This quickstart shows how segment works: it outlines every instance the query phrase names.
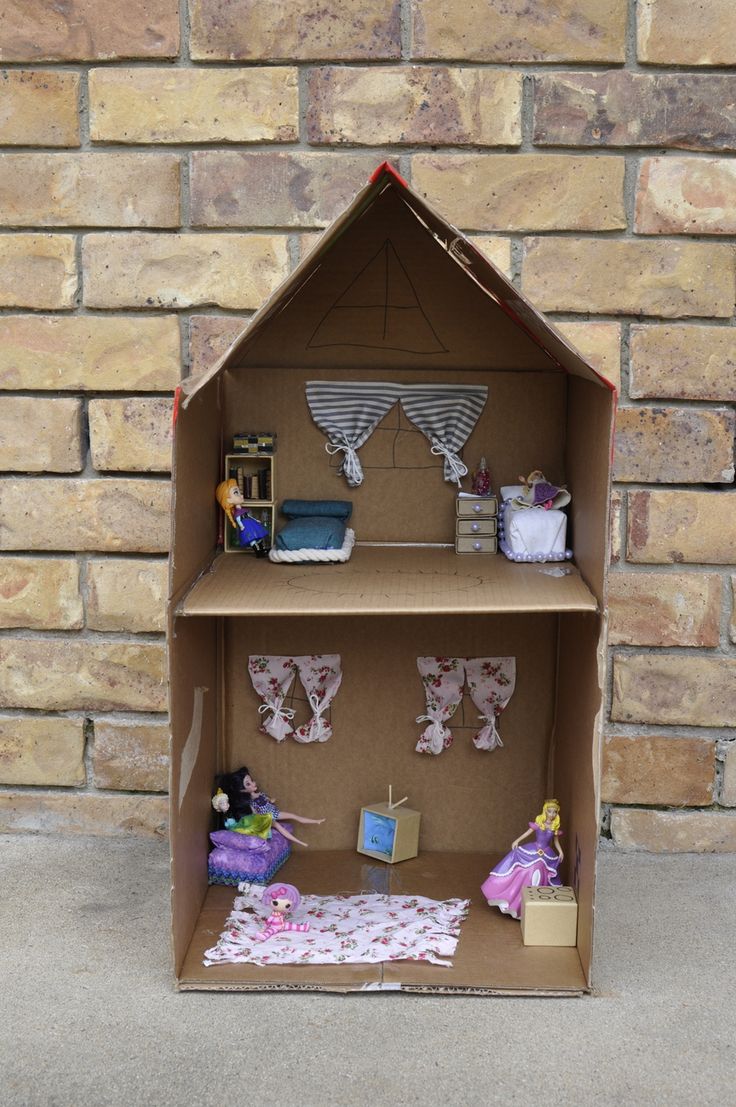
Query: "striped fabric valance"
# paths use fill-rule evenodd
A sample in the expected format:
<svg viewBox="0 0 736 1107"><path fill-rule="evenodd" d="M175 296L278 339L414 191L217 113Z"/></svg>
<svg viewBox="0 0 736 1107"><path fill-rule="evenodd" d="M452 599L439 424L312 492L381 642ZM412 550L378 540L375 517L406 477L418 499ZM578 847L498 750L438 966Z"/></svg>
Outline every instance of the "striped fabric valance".
<svg viewBox="0 0 736 1107"><path fill-rule="evenodd" d="M357 453L381 420L396 403L400 402L407 416L430 441L432 454L444 457L444 479L460 484L460 478L469 472L457 453L469 437L479 418L487 398L487 387L479 385L447 384L398 384L387 382L311 381L306 384L307 402L314 421L329 438L325 448L330 455L342 451L344 455L339 471L344 474L349 485L355 488L363 482L363 472Z"/></svg>
<svg viewBox="0 0 736 1107"><path fill-rule="evenodd" d="M401 386L386 382L347 382L313 381L306 384L307 402L314 421L325 433L329 440L325 448L330 455L343 451L344 456L338 471L345 475L349 487L357 487L363 482L363 471L356 451L365 443L379 422L399 400Z"/></svg>
<svg viewBox="0 0 736 1107"><path fill-rule="evenodd" d="M468 473L467 467L458 456L458 452L466 442L481 415L487 399L487 387L478 385L442 384L417 384L402 387L400 400L405 414L430 441L432 454L444 456L444 478L460 485L460 478Z"/></svg>

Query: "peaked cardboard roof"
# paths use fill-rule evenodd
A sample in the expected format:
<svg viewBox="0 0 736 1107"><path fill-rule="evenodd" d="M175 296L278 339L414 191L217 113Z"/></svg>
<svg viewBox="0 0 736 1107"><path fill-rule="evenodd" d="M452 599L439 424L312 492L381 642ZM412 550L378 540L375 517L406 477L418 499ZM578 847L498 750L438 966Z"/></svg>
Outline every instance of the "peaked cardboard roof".
<svg viewBox="0 0 736 1107"><path fill-rule="evenodd" d="M275 316L281 312L316 273L333 247L389 188L427 230L437 244L482 292L545 354L555 368L580 376L613 391L615 386L594 370L587 361L500 271L465 236L430 207L387 162L383 162L341 216L326 230L315 247L269 297L231 346L210 369L181 383L181 402L185 407L192 396L230 365L238 361ZM366 263L317 324L308 343L310 350L345 344L338 337L337 319L371 333L370 345L374 349L391 349L392 312L412 313L417 340L417 353L447 352L413 292L412 285L389 239L378 243L374 256Z"/></svg>

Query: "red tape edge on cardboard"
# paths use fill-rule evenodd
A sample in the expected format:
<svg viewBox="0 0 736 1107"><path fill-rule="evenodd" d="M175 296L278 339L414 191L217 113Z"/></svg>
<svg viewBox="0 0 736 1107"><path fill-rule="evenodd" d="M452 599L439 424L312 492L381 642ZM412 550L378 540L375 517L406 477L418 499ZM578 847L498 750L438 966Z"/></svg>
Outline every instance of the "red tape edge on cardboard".
<svg viewBox="0 0 736 1107"><path fill-rule="evenodd" d="M387 173L394 177L403 187L408 187L408 183L388 161L383 161L371 175L369 179L369 183L374 183L383 173Z"/></svg>

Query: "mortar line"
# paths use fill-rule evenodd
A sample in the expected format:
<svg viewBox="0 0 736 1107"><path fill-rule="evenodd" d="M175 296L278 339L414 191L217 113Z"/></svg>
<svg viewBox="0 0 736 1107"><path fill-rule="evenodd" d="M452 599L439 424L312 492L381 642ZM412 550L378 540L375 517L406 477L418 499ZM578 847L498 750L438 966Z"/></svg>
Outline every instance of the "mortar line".
<svg viewBox="0 0 736 1107"><path fill-rule="evenodd" d="M137 712L129 708L119 710L113 709L89 709L82 707L66 709L38 708L33 709L25 708L4 708L0 713L0 723L19 717L24 718L52 718L69 719L73 721L83 719L87 716L106 716L115 715L115 721L127 722L131 725L141 722L152 724L163 722L162 717L164 713L144 710Z"/></svg>
<svg viewBox="0 0 736 1107"><path fill-rule="evenodd" d="M522 72L521 79L520 123L521 134L519 152L526 153L536 153L536 147L534 143L534 112L535 104L534 87L535 79L534 75L527 72Z"/></svg>
<svg viewBox="0 0 736 1107"><path fill-rule="evenodd" d="M413 27L411 4L411 0L400 0L399 7L400 33L400 59L396 60L400 63L415 65L416 63L412 57Z"/></svg>

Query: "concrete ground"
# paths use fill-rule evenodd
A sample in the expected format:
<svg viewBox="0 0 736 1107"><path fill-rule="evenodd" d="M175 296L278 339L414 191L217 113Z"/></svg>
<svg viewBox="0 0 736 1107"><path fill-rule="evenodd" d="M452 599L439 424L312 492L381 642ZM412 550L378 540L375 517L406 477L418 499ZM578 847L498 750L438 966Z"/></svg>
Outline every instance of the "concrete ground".
<svg viewBox="0 0 736 1107"><path fill-rule="evenodd" d="M736 908L736 856L628 856L604 851L601 858L594 998L558 1000L387 995L175 993L169 964L167 846L161 842L0 836L2 891L0 904L0 1103L4 1107L169 1107L267 1107L405 1104L617 1105L727 1105L736 1103L736 971L734 955Z"/></svg>

